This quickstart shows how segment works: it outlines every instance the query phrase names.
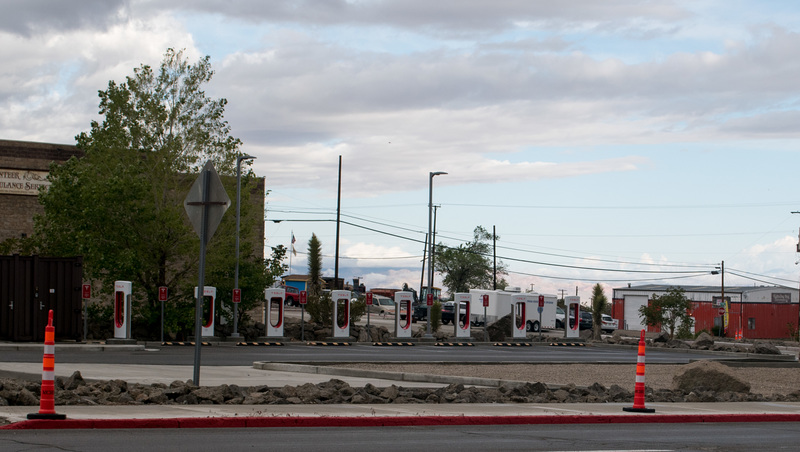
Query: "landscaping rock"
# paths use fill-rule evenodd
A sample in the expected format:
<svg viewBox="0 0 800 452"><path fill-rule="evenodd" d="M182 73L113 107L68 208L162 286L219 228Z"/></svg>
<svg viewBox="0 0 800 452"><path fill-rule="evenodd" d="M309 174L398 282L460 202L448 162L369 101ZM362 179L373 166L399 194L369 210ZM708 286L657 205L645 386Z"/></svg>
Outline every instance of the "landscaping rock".
<svg viewBox="0 0 800 452"><path fill-rule="evenodd" d="M714 344L714 339L709 334L705 332L701 332L694 341L692 348L696 349L705 350L711 349Z"/></svg>
<svg viewBox="0 0 800 452"><path fill-rule="evenodd" d="M753 343L752 352L756 354L761 354L780 355L781 353L779 349L774 345L768 342L758 340Z"/></svg>

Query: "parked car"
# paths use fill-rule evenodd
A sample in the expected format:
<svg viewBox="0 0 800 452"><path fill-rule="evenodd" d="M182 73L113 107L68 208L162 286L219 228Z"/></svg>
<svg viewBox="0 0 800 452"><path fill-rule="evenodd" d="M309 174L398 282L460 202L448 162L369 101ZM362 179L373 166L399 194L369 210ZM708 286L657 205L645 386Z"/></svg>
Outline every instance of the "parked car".
<svg viewBox="0 0 800 452"><path fill-rule="evenodd" d="M455 302L446 302L442 304L441 319L442 324L446 325L454 321L455 313ZM459 317L461 323L466 321L466 306L461 305L461 310Z"/></svg>
<svg viewBox="0 0 800 452"><path fill-rule="evenodd" d="M579 329L592 329L593 325L593 316L591 312L585 311L580 311Z"/></svg>
<svg viewBox="0 0 800 452"><path fill-rule="evenodd" d="M375 294L373 296L373 303L370 307L370 312L378 314L385 317L388 316L394 316L395 314L396 306L393 300L390 298Z"/></svg>
<svg viewBox="0 0 800 452"><path fill-rule="evenodd" d="M618 320L614 319L608 314L602 314L602 324L601 328L603 332L611 333L618 328Z"/></svg>
<svg viewBox="0 0 800 452"><path fill-rule="evenodd" d="M556 307L556 328L564 328L565 311L560 307Z"/></svg>
<svg viewBox="0 0 800 452"><path fill-rule="evenodd" d="M290 286L281 286L285 291L285 299L284 304L290 306L295 306L295 307L299 306L299 297L300 292L297 288Z"/></svg>
<svg viewBox="0 0 800 452"><path fill-rule="evenodd" d="M592 329L593 325L593 317L591 312L585 311L580 311L579 326L579 330ZM569 320L569 324L572 329L574 326L574 317L570 316Z"/></svg>

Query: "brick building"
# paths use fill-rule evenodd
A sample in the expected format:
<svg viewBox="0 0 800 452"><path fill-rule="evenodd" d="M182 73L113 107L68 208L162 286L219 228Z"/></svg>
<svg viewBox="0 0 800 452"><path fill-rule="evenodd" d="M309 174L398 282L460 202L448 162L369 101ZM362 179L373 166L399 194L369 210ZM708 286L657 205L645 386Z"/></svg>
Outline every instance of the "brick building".
<svg viewBox="0 0 800 452"><path fill-rule="evenodd" d="M73 156L81 157L83 153L76 146L5 140L0 140L0 212L3 212L0 230L0 242L9 238L17 238L29 236L33 233L33 216L44 212L37 198L39 188L48 185L47 177L51 162L64 162Z"/></svg>
<svg viewBox="0 0 800 452"><path fill-rule="evenodd" d="M2 220L0 228L0 242L9 238L18 238L32 235L34 228L34 216L44 212L38 201L38 192L41 187L50 186L47 177L51 163L62 163L74 156L79 158L83 156L83 151L72 145L54 144L7 140L0 140L0 212L2 212ZM265 178L257 178L250 194L250 202L256 208L256 212L263 212L265 204ZM261 238L259 246L253 248L259 260L264 258L263 240L264 234L264 222L257 222L256 237ZM231 176L222 176L225 180ZM264 215L256 213L260 217Z"/></svg>

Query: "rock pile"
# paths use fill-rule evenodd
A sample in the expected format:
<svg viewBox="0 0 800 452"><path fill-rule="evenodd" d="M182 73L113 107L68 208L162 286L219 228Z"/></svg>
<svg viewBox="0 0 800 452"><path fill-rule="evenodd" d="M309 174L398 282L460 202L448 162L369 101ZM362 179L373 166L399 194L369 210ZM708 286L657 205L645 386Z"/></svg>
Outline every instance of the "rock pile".
<svg viewBox="0 0 800 452"><path fill-rule="evenodd" d="M468 387L458 383L439 388L407 388L394 385L382 388L369 384L363 387L352 387L344 381L333 379L325 383L277 387L263 386L241 387L236 385L204 386L199 387L187 382L176 381L170 384L130 384L121 380L85 382L79 372L75 372L70 378L56 378L55 404L60 405L232 404L252 405L291 404L360 404L469 403L596 403L629 402L633 401L633 393L617 385L608 388L598 383L585 387L577 387L571 384L558 387L548 386L542 383L507 384L496 388ZM683 376L675 378L675 388L654 391L648 388L645 395L648 402L691 402L800 401L800 390L787 395L775 394L770 396L749 393L749 386L735 386L723 376L708 377L719 370L711 366L688 366ZM0 406L13 405L37 406L41 383L14 379L0 379Z"/></svg>

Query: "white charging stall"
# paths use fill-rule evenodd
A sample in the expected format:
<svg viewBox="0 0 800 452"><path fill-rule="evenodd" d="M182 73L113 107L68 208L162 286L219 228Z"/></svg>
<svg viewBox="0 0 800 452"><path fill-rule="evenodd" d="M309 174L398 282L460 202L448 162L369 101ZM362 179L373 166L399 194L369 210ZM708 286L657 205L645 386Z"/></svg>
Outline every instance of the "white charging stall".
<svg viewBox="0 0 800 452"><path fill-rule="evenodd" d="M267 338L274 338L283 337L284 333L284 317L285 295L285 289L281 288L269 288L265 290L266 309L265 310L265 333Z"/></svg>
<svg viewBox="0 0 800 452"><path fill-rule="evenodd" d="M527 322L527 304L530 297L526 294L515 294L511 296L512 326L512 337L515 339L523 339L527 338L527 330L526 326Z"/></svg>
<svg viewBox="0 0 800 452"><path fill-rule="evenodd" d="M471 293L456 293L454 299L454 318L455 338L471 338L470 324L471 306ZM462 306L466 314L462 316Z"/></svg>
<svg viewBox="0 0 800 452"><path fill-rule="evenodd" d="M333 305L333 329L333 338L350 338L350 314L351 292L346 290L333 290L331 294Z"/></svg>
<svg viewBox="0 0 800 452"><path fill-rule="evenodd" d="M570 338L578 338L580 335L580 296L568 296L564 298L566 308L565 329L565 337Z"/></svg>
<svg viewBox="0 0 800 452"><path fill-rule="evenodd" d="M215 316L216 287L210 286L204 286L203 291L203 300L202 307L203 305L201 332L201 337L214 337ZM194 293L196 299L198 296L198 287L195 286Z"/></svg>
<svg viewBox="0 0 800 452"><path fill-rule="evenodd" d="M400 338L410 338L412 337L413 303L413 293L409 291L399 291L394 293L395 311L395 337Z"/></svg>
<svg viewBox="0 0 800 452"><path fill-rule="evenodd" d="M115 281L114 286L114 339L131 339L131 305L132 283L129 281Z"/></svg>

